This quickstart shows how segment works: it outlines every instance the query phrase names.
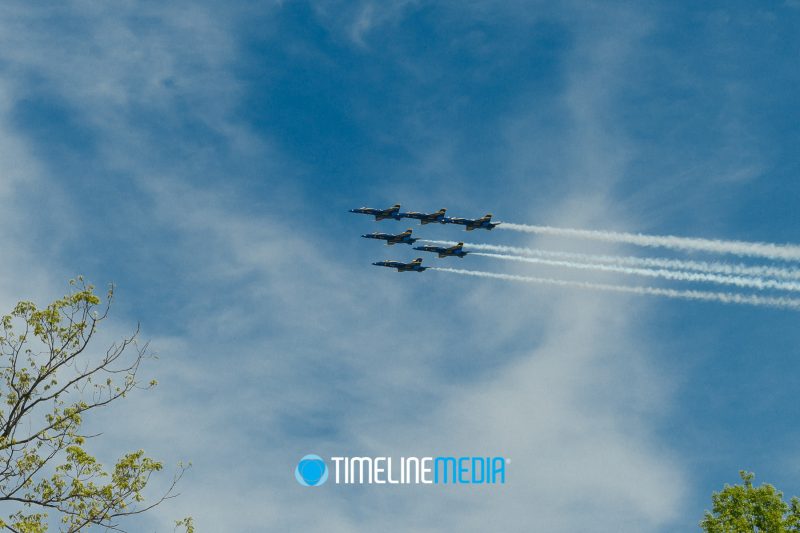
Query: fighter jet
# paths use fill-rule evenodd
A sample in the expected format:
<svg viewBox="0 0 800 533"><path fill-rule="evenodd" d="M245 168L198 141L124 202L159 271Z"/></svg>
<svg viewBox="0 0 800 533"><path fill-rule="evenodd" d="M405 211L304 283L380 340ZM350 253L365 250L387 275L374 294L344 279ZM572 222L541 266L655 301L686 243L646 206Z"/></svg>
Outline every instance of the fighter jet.
<svg viewBox="0 0 800 533"><path fill-rule="evenodd" d="M419 240L411 237L412 229L409 229L404 232L394 235L392 234L375 232L368 234L360 235L364 238L377 239L387 241L386 245L392 245L402 243L410 245Z"/></svg>
<svg viewBox="0 0 800 533"><path fill-rule="evenodd" d="M365 214L374 216L376 221L378 221L390 218L398 220L402 218L399 213L400 204L396 204L391 207L386 209L380 209L364 207L349 210L349 212L361 214Z"/></svg>
<svg viewBox="0 0 800 533"><path fill-rule="evenodd" d="M463 242L460 242L455 245L450 247L424 246L414 247L415 250L418 250L437 253L439 258L442 258L450 256L455 256L462 258L470 252L463 251Z"/></svg>
<svg viewBox="0 0 800 533"><path fill-rule="evenodd" d="M381 261L373 263L373 265L394 268L396 268L398 272L406 272L410 271L421 272L430 267L421 267L422 258L418 258L408 263L404 263L399 261Z"/></svg>
<svg viewBox="0 0 800 533"><path fill-rule="evenodd" d="M438 222L439 223L444 223L446 208L442 208L434 213L429 213L411 212L401 213L400 216L406 218L410 218L420 220L421 225Z"/></svg>
<svg viewBox="0 0 800 533"><path fill-rule="evenodd" d="M493 214L486 214L485 216L478 219L454 218L445 218L443 223L464 225L467 232L476 229L483 229L490 230L501 223L491 223L490 221Z"/></svg>

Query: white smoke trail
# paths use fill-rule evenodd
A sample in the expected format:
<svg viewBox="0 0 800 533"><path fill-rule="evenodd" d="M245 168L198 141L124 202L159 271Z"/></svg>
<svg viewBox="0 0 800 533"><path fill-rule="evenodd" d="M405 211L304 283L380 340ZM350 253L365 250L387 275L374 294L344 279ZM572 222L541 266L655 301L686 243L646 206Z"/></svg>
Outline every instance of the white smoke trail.
<svg viewBox="0 0 800 533"><path fill-rule="evenodd" d="M544 250L521 247L475 243L465 243L467 250L483 250L493 252L527 255L538 257L560 258L587 262L608 263L643 267L648 268L665 268L713 273L733 276L766 277L800 280L800 269L761 265L732 264L719 262L712 262L685 260L668 258L653 258L645 257L600 255ZM426 242L450 246L458 244L454 241L422 240Z"/></svg>
<svg viewBox="0 0 800 533"><path fill-rule="evenodd" d="M794 245L779 245L768 243L719 240L670 236L661 236L605 231L573 229L521 224L504 223L496 227L502 229L532 233L554 235L628 244L650 247L661 247L673 249L701 251L756 257L761 257L775 260L794 261L800 260L800 246Z"/></svg>
<svg viewBox="0 0 800 533"><path fill-rule="evenodd" d="M735 293L728 293L687 290L679 290L640 286L613 285L579 281L573 281L545 278L532 277L439 267L431 267L430 270L452 273L463 275L539 284L581 288L593 290L662 296L669 298L708 301L730 304L752 305L800 310L800 299L796 299L780 297L767 297Z"/></svg>
<svg viewBox="0 0 800 533"><path fill-rule="evenodd" d="M791 291L800 291L800 283L733 276L724 276L716 274L702 273L660 269L651 269L635 268L617 265L585 263L529 257L477 252L473 252L473 255L515 261L579 269L622 273L626 274L661 278L680 281L716 283L763 290L768 289Z"/></svg>

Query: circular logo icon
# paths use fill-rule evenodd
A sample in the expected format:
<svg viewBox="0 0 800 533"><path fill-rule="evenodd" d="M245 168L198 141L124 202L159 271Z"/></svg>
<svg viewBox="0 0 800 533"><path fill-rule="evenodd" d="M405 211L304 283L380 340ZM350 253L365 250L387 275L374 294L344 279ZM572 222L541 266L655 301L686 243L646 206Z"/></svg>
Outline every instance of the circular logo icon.
<svg viewBox="0 0 800 533"><path fill-rule="evenodd" d="M328 469L326 463L319 455L310 454L303 457L299 462L295 470L295 476L298 482L304 486L318 486L324 484L328 478Z"/></svg>

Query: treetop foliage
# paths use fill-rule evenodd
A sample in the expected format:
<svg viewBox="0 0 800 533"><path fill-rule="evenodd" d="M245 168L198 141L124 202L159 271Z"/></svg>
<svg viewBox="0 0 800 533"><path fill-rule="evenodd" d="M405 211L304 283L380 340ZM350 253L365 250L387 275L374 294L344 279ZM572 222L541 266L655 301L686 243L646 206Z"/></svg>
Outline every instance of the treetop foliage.
<svg viewBox="0 0 800 533"><path fill-rule="evenodd" d="M800 500L794 496L788 504L783 500L783 494L770 484L763 484L757 488L752 484L755 476L752 472L739 471L743 484L730 486L726 484L722 491L712 494L712 511L706 511L704 519L700 523L701 528L708 533L790 533L800 532Z"/></svg>
<svg viewBox="0 0 800 533"><path fill-rule="evenodd" d="M174 496L174 487L186 469L181 464L166 493L154 502L146 505L143 492L152 474L163 470L163 464L146 456L143 450L125 453L109 471L86 449L93 436L82 433L81 425L86 414L124 397L135 388L151 388L155 382L140 386L137 373L143 360L151 356L146 345L137 343L139 329L98 355L89 355L87 348L107 315L113 298L113 285L108 289L105 307L90 285L80 277L70 281L70 293L41 309L29 301L18 302L10 314L0 317L0 501L11 505L13 512L0 514L0 528L16 532L35 533L47 531L51 513L59 517L62 531L73 532L95 525L118 531L120 518L143 512ZM190 518L178 523L193 527Z"/></svg>

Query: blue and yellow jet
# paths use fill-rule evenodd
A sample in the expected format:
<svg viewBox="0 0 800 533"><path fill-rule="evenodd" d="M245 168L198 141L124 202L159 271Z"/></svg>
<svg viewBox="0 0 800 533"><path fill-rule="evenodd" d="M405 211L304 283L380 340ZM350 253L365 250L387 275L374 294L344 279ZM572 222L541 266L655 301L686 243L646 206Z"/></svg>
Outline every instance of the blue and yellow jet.
<svg viewBox="0 0 800 533"><path fill-rule="evenodd" d="M411 245L419 239L411 237L412 229L409 229L404 232L394 235L392 234L375 232L368 234L360 235L365 238L385 240L387 245L393 245L402 243Z"/></svg>
<svg viewBox="0 0 800 533"><path fill-rule="evenodd" d="M399 261L384 261L374 262L373 265L394 268L396 268L398 272L406 272L410 271L421 272L430 267L421 267L422 258L418 258L408 263L404 263Z"/></svg>
<svg viewBox="0 0 800 533"><path fill-rule="evenodd" d="M466 231L471 231L477 229L483 229L490 230L501 223L491 223L492 214L486 214L485 216L477 219L455 218L445 218L443 223L456 224L465 226Z"/></svg>
<svg viewBox="0 0 800 533"><path fill-rule="evenodd" d="M448 247L426 246L414 247L415 250L437 253L439 258L442 258L450 256L454 256L462 258L470 252L463 251L464 242L460 242L455 245Z"/></svg>
<svg viewBox="0 0 800 533"><path fill-rule="evenodd" d="M352 213L365 214L374 216L376 221L378 221L390 218L399 220L403 217L399 214L400 204L396 204L391 207L386 209L380 209L364 207L348 210Z"/></svg>
<svg viewBox="0 0 800 533"><path fill-rule="evenodd" d="M400 216L404 218L408 218L420 220L421 225L425 225L431 223L444 223L445 218L446 208L442 208L437 211L432 213L410 212L401 213Z"/></svg>

